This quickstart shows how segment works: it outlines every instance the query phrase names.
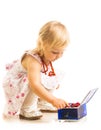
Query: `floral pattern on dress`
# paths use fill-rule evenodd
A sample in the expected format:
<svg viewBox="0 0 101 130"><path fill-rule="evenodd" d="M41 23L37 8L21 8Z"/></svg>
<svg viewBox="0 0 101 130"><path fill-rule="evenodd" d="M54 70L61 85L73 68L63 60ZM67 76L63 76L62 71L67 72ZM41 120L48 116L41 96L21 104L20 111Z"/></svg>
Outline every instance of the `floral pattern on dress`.
<svg viewBox="0 0 101 130"><path fill-rule="evenodd" d="M29 86L29 82L27 77L27 73L26 71L21 64L21 60L17 60L11 63L12 64L7 64L6 67L7 73L5 77L4 78L3 82L3 86L5 94L6 102L4 113L5 115L10 116L14 116L19 114L21 107L27 95L30 90ZM58 86L59 82L58 77L59 75L54 76L50 76L46 75L43 73L41 73L41 79L42 83L46 88L52 90L50 89L54 89ZM41 61L39 56L37 55L33 55L34 59L35 57L41 64L40 60ZM50 71L50 68L48 68L48 71Z"/></svg>

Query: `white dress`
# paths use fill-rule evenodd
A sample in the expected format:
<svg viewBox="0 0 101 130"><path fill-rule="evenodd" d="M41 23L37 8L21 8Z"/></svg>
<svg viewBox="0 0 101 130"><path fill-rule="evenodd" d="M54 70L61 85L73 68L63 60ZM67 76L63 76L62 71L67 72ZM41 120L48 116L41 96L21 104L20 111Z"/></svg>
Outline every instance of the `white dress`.
<svg viewBox="0 0 101 130"><path fill-rule="evenodd" d="M23 67L21 63L22 58L19 60L14 61L10 64L6 65L7 74L6 75L4 78L3 83L4 93L5 91L6 103L4 113L8 116L14 116L18 115L18 114L25 99L30 89L29 88L29 82L27 76L27 72ZM46 74L42 72L43 70L43 65L42 67L42 71L40 72L41 74L41 82L44 86L46 88L49 90L53 90L56 89L56 88L59 84L61 77L61 73L59 73L53 76L48 76L48 74L51 70L51 68L52 67L48 66L48 72L47 70ZM26 51L25 54L30 55L34 58L38 60L40 63L41 65L42 63L40 56L37 54L31 54L30 51Z"/></svg>

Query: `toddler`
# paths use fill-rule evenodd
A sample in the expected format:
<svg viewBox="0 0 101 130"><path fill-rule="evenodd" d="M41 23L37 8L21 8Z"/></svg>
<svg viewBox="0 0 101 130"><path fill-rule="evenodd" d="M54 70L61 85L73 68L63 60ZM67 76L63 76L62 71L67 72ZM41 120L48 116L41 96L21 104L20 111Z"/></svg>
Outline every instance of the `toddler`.
<svg viewBox="0 0 101 130"><path fill-rule="evenodd" d="M55 89L59 87L59 80L60 74L56 73L53 67L52 62L53 62L62 56L64 51L68 45L69 41L69 34L65 26L61 23L57 21L49 21L40 29L38 37L37 42L36 48L31 50L25 51L24 53L19 60L14 61L10 64L6 65L7 74L5 76L3 82L3 87L4 89L6 102L4 111L3 115L6 117L13 117L17 116L21 119L31 120L40 119L42 116L42 111L49 111L56 112L58 108L63 108L68 106L68 103L63 99L58 98L51 93L55 90Z"/></svg>

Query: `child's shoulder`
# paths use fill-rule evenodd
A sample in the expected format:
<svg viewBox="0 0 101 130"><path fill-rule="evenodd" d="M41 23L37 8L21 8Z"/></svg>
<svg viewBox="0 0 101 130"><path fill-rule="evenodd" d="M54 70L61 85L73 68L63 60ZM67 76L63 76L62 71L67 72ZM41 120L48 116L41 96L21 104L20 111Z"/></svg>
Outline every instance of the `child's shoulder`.
<svg viewBox="0 0 101 130"><path fill-rule="evenodd" d="M28 50L26 51L25 51L21 59L24 59L25 56L30 56L35 59L41 64L42 64L41 58L39 54L31 51L32 50Z"/></svg>

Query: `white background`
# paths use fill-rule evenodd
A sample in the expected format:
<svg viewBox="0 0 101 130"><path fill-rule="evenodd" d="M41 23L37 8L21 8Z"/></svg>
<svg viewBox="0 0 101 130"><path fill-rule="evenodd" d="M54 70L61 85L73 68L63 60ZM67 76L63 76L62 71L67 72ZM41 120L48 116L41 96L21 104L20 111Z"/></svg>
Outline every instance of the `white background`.
<svg viewBox="0 0 101 130"><path fill-rule="evenodd" d="M0 3L0 61L0 91L1 105L0 112L2 117L2 111L4 103L4 97L2 87L2 81L5 74L5 64L10 62L20 57L25 50L34 48L36 44L37 35L39 30L42 25L48 21L52 20L56 20L61 22L66 25L67 29L69 30L71 42L66 51L63 57L54 63L57 69L63 70L66 74L61 86L60 90L56 94L64 98L68 101L81 101L82 99L89 90L93 88L98 87L99 89L97 93L89 103L88 106L88 121L86 121L82 124L79 123L78 126L75 122L72 126L69 124L70 129L77 127L74 125L77 125L79 129L88 128L101 128L100 121L101 120L97 120L101 114L99 107L100 100L101 96L101 42L101 7L100 0L36 0L38 1L32 0L1 0ZM7 124L3 121L1 121L0 126L4 126ZM69 126L65 124L64 126Z"/></svg>

